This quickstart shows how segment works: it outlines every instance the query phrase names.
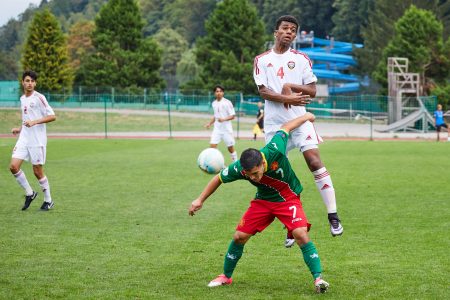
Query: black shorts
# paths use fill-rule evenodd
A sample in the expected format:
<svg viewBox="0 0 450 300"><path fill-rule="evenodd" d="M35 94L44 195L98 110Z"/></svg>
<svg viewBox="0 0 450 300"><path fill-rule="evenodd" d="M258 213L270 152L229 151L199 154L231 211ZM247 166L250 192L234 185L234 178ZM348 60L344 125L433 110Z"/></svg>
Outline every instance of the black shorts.
<svg viewBox="0 0 450 300"><path fill-rule="evenodd" d="M441 131L441 128L447 128L448 130L448 126L445 122L444 124L436 125L436 130L437 132Z"/></svg>

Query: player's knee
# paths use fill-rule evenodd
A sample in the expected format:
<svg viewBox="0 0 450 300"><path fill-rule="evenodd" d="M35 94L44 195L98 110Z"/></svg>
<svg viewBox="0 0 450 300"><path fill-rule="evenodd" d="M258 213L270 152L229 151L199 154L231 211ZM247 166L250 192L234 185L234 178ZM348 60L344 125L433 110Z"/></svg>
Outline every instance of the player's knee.
<svg viewBox="0 0 450 300"><path fill-rule="evenodd" d="M18 173L20 169L18 165L14 164L10 164L9 168L11 173L13 174L17 174Z"/></svg>
<svg viewBox="0 0 450 300"><path fill-rule="evenodd" d="M303 245L309 242L310 239L307 231L307 227L299 227L301 228L297 228L292 231L292 234L298 245Z"/></svg>
<svg viewBox="0 0 450 300"><path fill-rule="evenodd" d="M247 234L242 232L236 231L233 237L234 242L237 244L244 244L250 239L251 235Z"/></svg>
<svg viewBox="0 0 450 300"><path fill-rule="evenodd" d="M308 161L308 166L311 172L315 171L324 167L322 162L319 157L314 157L309 160Z"/></svg>

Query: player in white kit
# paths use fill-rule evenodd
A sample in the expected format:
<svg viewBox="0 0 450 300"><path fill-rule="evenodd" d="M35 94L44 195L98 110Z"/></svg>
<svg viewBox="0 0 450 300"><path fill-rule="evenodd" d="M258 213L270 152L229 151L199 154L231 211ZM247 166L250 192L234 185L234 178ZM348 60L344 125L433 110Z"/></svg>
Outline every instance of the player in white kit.
<svg viewBox="0 0 450 300"><path fill-rule="evenodd" d="M316 93L316 83L317 79L312 70L312 64L308 56L289 47L296 37L299 22L292 16L282 16L277 21L274 33L275 45L272 49L255 57L254 64L254 79L260 94L265 101L265 135L266 143L270 141L282 124L306 113L305 105L309 104ZM288 144L287 151L297 148L301 151L307 164L315 179L316 185L327 209L330 226L330 231L333 236L341 235L344 231L337 213L335 193L330 176L321 160L318 145L322 140L311 122L307 122L292 132ZM294 240L288 237L285 244L286 248L292 246Z"/></svg>
<svg viewBox="0 0 450 300"><path fill-rule="evenodd" d="M237 160L238 157L234 147L235 141L233 134L233 130L231 120L235 119L235 111L232 102L224 97L224 88L218 84L214 89L216 99L212 102L212 106L214 113L214 115L209 122L205 124L205 128L210 128L211 125L214 124L214 126L210 141L210 148L217 148L218 143L223 140L227 147L233 162Z"/></svg>
<svg viewBox="0 0 450 300"><path fill-rule="evenodd" d="M25 93L20 97L22 116L22 126L17 128L12 128L11 132L15 135L20 134L12 153L12 157L10 165L10 170L18 183L25 190L25 202L21 210L26 210L37 196L37 192L32 189L24 173L20 168L24 160L28 161L32 164L34 173L44 194L44 201L40 209L46 211L52 208L54 204L51 197L49 182L43 170L46 158L46 150L47 140L46 127L45 123L51 122L56 119L55 113L46 100L45 96L35 90L37 75L34 71L25 71L22 76L22 85Z"/></svg>

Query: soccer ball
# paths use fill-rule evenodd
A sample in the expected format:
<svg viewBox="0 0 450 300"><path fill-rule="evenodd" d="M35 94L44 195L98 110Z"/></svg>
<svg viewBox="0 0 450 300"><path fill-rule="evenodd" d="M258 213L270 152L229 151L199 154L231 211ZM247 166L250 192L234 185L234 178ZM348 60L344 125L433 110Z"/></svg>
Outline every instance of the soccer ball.
<svg viewBox="0 0 450 300"><path fill-rule="evenodd" d="M216 174L218 173L225 167L224 162L224 158L222 154L218 149L214 148L208 148L204 150L203 150L198 157L197 162L198 167L203 171L209 174Z"/></svg>

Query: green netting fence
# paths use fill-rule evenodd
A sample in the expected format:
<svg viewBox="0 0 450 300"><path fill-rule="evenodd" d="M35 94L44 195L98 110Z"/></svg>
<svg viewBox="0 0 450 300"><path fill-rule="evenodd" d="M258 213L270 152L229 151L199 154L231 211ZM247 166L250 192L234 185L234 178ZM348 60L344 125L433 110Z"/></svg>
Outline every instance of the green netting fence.
<svg viewBox="0 0 450 300"><path fill-rule="evenodd" d="M132 93L118 92L114 88L90 90L79 87L70 93L43 93L57 114L57 121L48 126L48 132L55 134L93 134L107 137L112 134L125 134L145 135L152 131L155 135L170 136L175 132L196 132L200 134L206 130L202 127L212 116L211 102L214 98L213 92L203 94L161 93L151 92L145 89ZM371 95L359 95L357 96L330 96L316 99L306 108L315 114L319 120L324 119L334 122L347 122L386 123L389 98L385 96ZM226 93L225 97L233 102L238 117L233 121L234 130L238 132L247 132L251 131L255 123L258 108L256 103L262 100L258 95L244 95L240 93ZM7 89L0 85L0 112L1 116L0 134L8 134L11 128L20 124L21 117L20 113L19 86ZM422 101L430 112L434 111L437 101L435 97L421 97Z"/></svg>

